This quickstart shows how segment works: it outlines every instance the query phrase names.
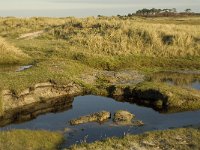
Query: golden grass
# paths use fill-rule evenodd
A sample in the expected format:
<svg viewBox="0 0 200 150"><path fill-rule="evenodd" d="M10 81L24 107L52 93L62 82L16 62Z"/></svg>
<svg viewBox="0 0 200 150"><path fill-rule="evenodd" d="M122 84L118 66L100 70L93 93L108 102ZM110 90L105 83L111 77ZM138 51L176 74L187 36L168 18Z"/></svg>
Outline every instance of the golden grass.
<svg viewBox="0 0 200 150"><path fill-rule="evenodd" d="M25 62L26 62L29 57L19 49L8 43L2 38L0 36L0 64L19 64Z"/></svg>
<svg viewBox="0 0 200 150"><path fill-rule="evenodd" d="M148 22L144 20L134 20L130 19L124 20L117 18L94 18L90 18L82 19L74 19L59 27L56 27L51 30L50 33L58 38L66 39L71 45L75 45L81 47L82 52L88 53L92 53L104 55L127 55L132 54L137 55L158 57L167 57L176 56L180 57L195 56L200 56L200 25L193 25L187 24L183 25L173 24L169 24L157 23L153 24Z"/></svg>

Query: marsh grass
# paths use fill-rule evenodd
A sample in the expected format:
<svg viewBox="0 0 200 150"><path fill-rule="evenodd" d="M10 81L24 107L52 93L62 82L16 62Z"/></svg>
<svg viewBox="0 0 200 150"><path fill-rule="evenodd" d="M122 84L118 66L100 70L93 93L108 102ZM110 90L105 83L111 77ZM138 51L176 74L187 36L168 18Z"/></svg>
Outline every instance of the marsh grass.
<svg viewBox="0 0 200 150"><path fill-rule="evenodd" d="M31 150L44 150L42 149L49 150L57 150L60 144L62 143L63 139L63 138L61 133L45 131L39 131L21 130L13 130L9 131L1 131L0 134L0 149L3 150L20 150L24 149Z"/></svg>
<svg viewBox="0 0 200 150"><path fill-rule="evenodd" d="M87 18L85 19L74 19L70 21L65 23L64 25L49 29L49 33L53 36L59 39L64 39L72 45L78 46L82 48L82 52L89 53L93 53L103 55L111 55L109 56L118 55L134 55L156 57L181 57L200 56L200 43L197 42L200 35L200 30L199 25L189 25L163 24L159 23L155 24L149 23L144 20L143 21L127 20L122 20L118 18Z"/></svg>

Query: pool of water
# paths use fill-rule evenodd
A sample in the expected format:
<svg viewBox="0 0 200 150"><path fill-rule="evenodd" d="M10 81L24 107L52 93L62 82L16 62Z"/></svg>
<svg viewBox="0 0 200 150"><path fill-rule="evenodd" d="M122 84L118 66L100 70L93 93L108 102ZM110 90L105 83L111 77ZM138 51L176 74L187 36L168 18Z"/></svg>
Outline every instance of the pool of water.
<svg viewBox="0 0 200 150"><path fill-rule="evenodd" d="M15 124L11 124L4 127L0 128L0 130L19 129L41 129L53 131L62 131L66 139L62 146L67 147L73 144L79 143L83 141L92 142L96 140L100 140L109 137L116 136L120 137L128 133L136 134L146 132L144 131L158 130L180 127L189 126L191 125L196 126L200 126L200 121L199 117L200 115L200 111L192 111L177 113L166 114L160 113L150 108L140 106L126 102L120 102L110 98L109 98L90 95L86 96L80 96L75 98L72 104L72 108L65 111L57 113L48 113L40 116L33 120L22 123ZM79 117L83 115L87 115L96 112L101 111L106 110L111 112L113 117L114 112L118 110L127 110L136 115L136 119L141 120L146 124L140 127L128 126L113 126L112 118L103 124L93 123L84 124L76 126L70 126L69 120ZM67 130L70 132L63 132Z"/></svg>
<svg viewBox="0 0 200 150"><path fill-rule="evenodd" d="M170 79L166 79L161 82L164 82L170 85L180 86L188 88L197 89L195 90L200 90L200 80L194 80L189 83L181 84L181 85L174 81Z"/></svg>
<svg viewBox="0 0 200 150"><path fill-rule="evenodd" d="M32 65L25 65L27 66L22 66L18 67L18 70L17 68L16 72L20 72L28 69L34 66Z"/></svg>
<svg viewBox="0 0 200 150"><path fill-rule="evenodd" d="M182 72L159 72L152 75L149 79L149 81L153 81L164 82L170 85L179 86L187 88L191 88L193 89L200 90L200 73L198 72L184 71Z"/></svg>

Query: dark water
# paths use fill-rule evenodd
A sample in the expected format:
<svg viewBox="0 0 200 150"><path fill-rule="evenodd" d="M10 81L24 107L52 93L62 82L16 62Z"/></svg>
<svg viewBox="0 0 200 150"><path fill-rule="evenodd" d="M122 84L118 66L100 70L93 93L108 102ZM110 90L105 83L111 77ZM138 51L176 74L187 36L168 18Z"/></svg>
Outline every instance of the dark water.
<svg viewBox="0 0 200 150"><path fill-rule="evenodd" d="M76 143L79 143L83 141L92 142L96 140L100 140L107 137L118 136L122 136L128 133L142 133L146 131L156 130L161 129L166 129L193 125L194 126L200 126L200 121L199 117L200 115L200 111L193 111L177 113L169 114L162 114L150 108L139 106L135 104L131 104L127 102L119 102L114 100L114 99L96 96L88 95L90 96L80 96L75 98L72 109L63 112L57 113L51 113L40 116L33 120L24 123L16 124L12 124L5 127L0 128L0 130L17 129L43 129L53 131L64 131L67 127L72 131L64 133L66 138L65 143L61 146L66 147ZM114 112L118 110L127 110L136 115L136 119L141 120L146 124L140 127L129 126L125 126L121 127L113 126L112 119L103 124L94 123L90 123L82 125L74 126L70 126L68 123L69 120L72 119L95 112L101 111L104 110L110 111L113 115Z"/></svg>

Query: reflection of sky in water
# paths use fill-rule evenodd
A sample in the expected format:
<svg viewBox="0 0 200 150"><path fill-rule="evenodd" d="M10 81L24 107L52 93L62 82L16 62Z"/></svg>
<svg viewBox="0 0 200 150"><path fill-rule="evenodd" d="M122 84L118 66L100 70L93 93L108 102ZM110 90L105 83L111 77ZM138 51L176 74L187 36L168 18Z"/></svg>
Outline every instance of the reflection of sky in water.
<svg viewBox="0 0 200 150"><path fill-rule="evenodd" d="M175 85L185 87L191 88L195 89L200 90L200 80L195 80L189 83L185 83L179 84L174 81L171 79L166 79L161 81L164 82L170 85Z"/></svg>
<svg viewBox="0 0 200 150"><path fill-rule="evenodd" d="M134 12L139 9L146 8L174 8L174 7L181 11L187 8L190 8L195 11L199 11L200 4L199 0L193 0L192 2L187 0L167 0L169 1L163 0L150 0L152 1L146 0L33 0L7 0L5 1L1 0L0 9L0 16L55 16L59 17L68 16L88 16L105 15L109 15L126 14Z"/></svg>
<svg viewBox="0 0 200 150"><path fill-rule="evenodd" d="M67 111L54 114L55 113L51 113L44 115L42 115L31 121L15 125L9 125L3 128L0 128L0 130L11 129L15 128L20 129L38 129L55 130L59 130L64 131L65 128L70 128L74 131L70 134L65 135L67 139L65 145L66 146L76 142L84 139L84 137L88 135L87 141L91 142L92 141L101 139L106 137L117 136L122 136L126 133L141 133L147 131L159 129L166 129L176 127L181 127L191 125L195 125L199 126L200 124L199 115L200 117L200 111L193 111L177 113L167 114L161 114L153 110L154 109L139 106L125 102L118 102L113 100L113 99L95 96L80 96L82 97L77 97L73 103L73 108ZM136 115L136 119L141 120L146 124L141 127L119 127L113 126L112 120L110 120L104 124L91 123L77 126L71 126L68 124L68 120L76 118L80 116L104 110L110 111L113 115L115 111L123 109L121 110L127 110Z"/></svg>
<svg viewBox="0 0 200 150"><path fill-rule="evenodd" d="M197 82L192 83L192 87L196 89L200 90L200 81L195 81Z"/></svg>

